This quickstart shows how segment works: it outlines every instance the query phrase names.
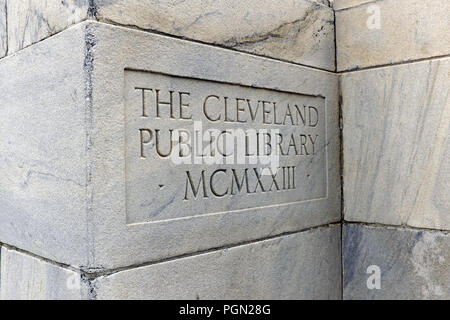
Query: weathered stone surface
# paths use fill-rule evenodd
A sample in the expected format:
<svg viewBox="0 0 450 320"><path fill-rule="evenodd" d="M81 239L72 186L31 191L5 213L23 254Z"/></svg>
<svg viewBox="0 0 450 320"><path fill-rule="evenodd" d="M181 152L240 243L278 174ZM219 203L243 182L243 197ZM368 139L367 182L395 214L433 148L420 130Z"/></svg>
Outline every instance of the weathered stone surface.
<svg viewBox="0 0 450 320"><path fill-rule="evenodd" d="M99 0L89 7L88 0L53 1L27 0L27 1L8 1L9 53L15 52L26 46L39 41L89 17L106 22L160 32L232 48L239 50L286 60L330 70L335 69L334 46L334 13L328 6L305 0L298 0L281 5L270 0L258 1L251 0L219 1L173 1Z"/></svg>
<svg viewBox="0 0 450 320"><path fill-rule="evenodd" d="M333 4L332 6L334 10L339 10L353 7L364 4L368 3L372 3L378 1L376 0L333 0Z"/></svg>
<svg viewBox="0 0 450 320"><path fill-rule="evenodd" d="M222 250L129 270L98 278L93 283L97 299L339 299L341 295L340 272L340 226L333 226L308 231Z"/></svg>
<svg viewBox="0 0 450 320"><path fill-rule="evenodd" d="M334 74L214 47L99 23L84 22L6 59L0 66L1 88L0 106L4 107L0 146L2 152L0 189L2 210L0 214L0 241L59 262L79 266L85 270L112 269L257 239L338 221L340 217L339 141L337 96L337 78ZM322 121L314 128L304 128L322 136L316 157L298 156L309 164L303 164L305 179L298 199L288 197L271 206L263 201L264 193L259 190L248 197L262 198L261 203L255 207L250 198L248 207L222 207L220 200L198 200L198 211L184 199L184 193L173 193L173 207L163 219L138 214L128 203L127 193L138 175L130 171L127 153L139 158L126 144L126 129L139 130L126 119L127 96L132 94L132 101L140 101L140 90L124 91L130 71L143 75L141 85L173 86L178 92L185 87L192 91L192 102L196 117L203 109L197 105L196 94L204 95L204 88L221 90L220 95L248 94L249 99L266 96L279 102L279 111L291 99L317 107ZM167 180L167 176L173 177L171 184L186 187L186 176L175 174L177 166L167 159L165 170L161 170L142 160L142 179L152 171L158 179ZM166 131L171 125L180 126L174 119L154 121L154 109L150 108L152 130L155 123ZM307 182L308 165L313 181ZM291 155L283 160L293 161L298 157ZM150 201L146 205L151 209L158 209ZM185 126L192 127L192 120L185 120ZM150 179L142 185L152 185L156 182ZM168 99L168 92L161 91L163 99ZM181 79L181 83L171 80L173 76ZM219 122L218 129L229 128ZM325 156L326 166L320 165ZM187 169L196 165L182 165Z"/></svg>
<svg viewBox="0 0 450 320"><path fill-rule="evenodd" d="M7 1L8 23L8 53L13 53L25 47L37 42L61 31L74 24L86 19L88 15L88 0L66 0L62 1L48 0L24 0L22 1Z"/></svg>
<svg viewBox="0 0 450 320"><path fill-rule="evenodd" d="M68 264L87 265L87 228L88 224L86 206L86 143L85 76L83 68L84 54L84 33L81 27L68 31L70 36L58 35L32 47L27 48L15 55L2 59L0 63L0 113L3 114L0 129L0 176L0 241L50 259Z"/></svg>
<svg viewBox="0 0 450 320"><path fill-rule="evenodd" d="M383 65L450 54L450 33L446 31L450 29L450 1L432 0L427 1L417 0L383 0L346 10L336 12L336 23L337 61L338 71L355 69L379 65ZM379 11L380 22L378 30L375 18ZM368 11L369 6L373 9Z"/></svg>
<svg viewBox="0 0 450 320"><path fill-rule="evenodd" d="M450 111L449 88L450 78L450 59L446 58L403 65L349 73L342 75L344 183L344 215L346 220L353 221L374 222L393 225L403 225L439 229L450 229L450 202L448 194L450 187L450 141L449 137Z"/></svg>
<svg viewBox="0 0 450 320"><path fill-rule="evenodd" d="M350 224L344 226L344 299L450 299L450 234L434 231L425 231L380 227L371 227ZM373 271L368 274L366 269L373 264L379 267L381 276L380 289L368 289L367 284L368 277L373 275Z"/></svg>
<svg viewBox="0 0 450 320"><path fill-rule="evenodd" d="M6 55L7 51L7 34L6 13L6 0L0 0L0 58Z"/></svg>
<svg viewBox="0 0 450 320"><path fill-rule="evenodd" d="M97 5L97 18L101 21L112 22L117 24L142 28L216 44L244 51L282 59L327 69L334 70L334 17L333 12L330 8L308 1L302 0L280 3L270 0L256 1L252 0L214 1L176 1L104 0L98 0Z"/></svg>
<svg viewBox="0 0 450 320"><path fill-rule="evenodd" d="M81 278L79 273L14 250L8 249L3 246L1 249L0 290L0 300L73 300L86 299L88 296L87 286Z"/></svg>
<svg viewBox="0 0 450 320"><path fill-rule="evenodd" d="M330 0L311 0L320 4L322 4L326 6L330 7L332 6Z"/></svg>

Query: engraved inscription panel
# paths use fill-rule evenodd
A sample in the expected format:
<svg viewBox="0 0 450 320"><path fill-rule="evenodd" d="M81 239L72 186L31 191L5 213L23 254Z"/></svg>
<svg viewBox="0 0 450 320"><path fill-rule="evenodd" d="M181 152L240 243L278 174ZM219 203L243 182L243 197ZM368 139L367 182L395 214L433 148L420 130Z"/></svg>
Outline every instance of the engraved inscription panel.
<svg viewBox="0 0 450 320"><path fill-rule="evenodd" d="M294 205L299 202L327 198L326 111L323 97L276 90L194 79L149 72L125 70L125 86L124 91L126 148L125 152L127 224L163 221L212 214L270 206L274 206L274 210L282 210L281 205Z"/></svg>

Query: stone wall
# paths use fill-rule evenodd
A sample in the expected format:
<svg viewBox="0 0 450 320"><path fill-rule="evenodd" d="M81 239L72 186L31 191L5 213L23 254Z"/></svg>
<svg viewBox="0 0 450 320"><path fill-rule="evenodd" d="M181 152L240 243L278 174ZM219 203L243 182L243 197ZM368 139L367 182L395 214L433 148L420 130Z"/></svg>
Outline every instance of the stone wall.
<svg viewBox="0 0 450 320"><path fill-rule="evenodd" d="M367 1L337 1L335 2L336 16L337 66L340 77L341 98L343 119L343 151L344 245L344 299L446 299L450 297L449 275L450 267L449 235L450 223L450 169L449 165L450 151L449 137L450 113L449 85L450 81L450 36L447 31L450 25L450 3L432 0L422 1L397 0ZM381 289L370 290L366 288L367 268L371 265L379 266L381 273Z"/></svg>
<svg viewBox="0 0 450 320"><path fill-rule="evenodd" d="M0 148L2 152L0 189L1 299L46 298L50 299L169 298L268 298L275 299L310 298L341 299L341 257L338 77L335 72L334 12L327 1L298 0L281 7L270 1L188 1L9 1L3 2L7 18L2 21L2 55L7 54L0 62L0 110L7 116L2 120ZM299 135L290 147L287 141L279 148L288 155L271 175L259 177L262 172L259 167L204 165L201 173L192 165L177 165L153 155L153 148L141 139L141 151L137 131L148 135L153 127L168 131L175 122L186 128L183 121L230 116L201 106L203 99L214 93L224 101L225 94L248 99L247 112L238 104L231 118L239 117L240 127L263 129L276 116L275 101L271 117L266 100L263 115L253 103L260 99L275 99L285 121L308 121L301 130L291 126L281 127L280 136ZM135 90L156 82L167 102L170 87L179 92L179 119L151 120L151 89ZM209 182L201 197L186 177L187 172ZM203 125L222 129L234 128L228 121L203 121ZM304 104L303 119L289 109L289 101ZM232 173L247 179L246 188ZM189 96L192 112L186 103Z"/></svg>
<svg viewBox="0 0 450 320"><path fill-rule="evenodd" d="M0 299L410 299L449 299L450 276L449 131L450 116L449 83L449 4L444 1L380 0L298 0L287 2L247 0L243 1L0 0L0 137ZM262 167L246 164L187 164L162 156L168 145L156 142L157 129L169 131L180 127L189 133L195 120L206 129L277 129L280 156L276 170L262 176ZM235 100L235 108L230 116L227 101ZM306 108L292 113L294 103Z"/></svg>
<svg viewBox="0 0 450 320"><path fill-rule="evenodd" d="M269 0L255 2L251 0L213 1L149 1L127 0L71 0L63 1L41 0L11 1L4 0L0 1L0 17L4 12L8 12L8 53L11 54L62 31L75 24L89 19L125 27L173 36L259 55L312 66L328 70L334 70L334 19L333 10L327 5L327 1L315 1L305 0L293 1L280 6L276 2ZM7 38L1 34L1 38L4 44Z"/></svg>

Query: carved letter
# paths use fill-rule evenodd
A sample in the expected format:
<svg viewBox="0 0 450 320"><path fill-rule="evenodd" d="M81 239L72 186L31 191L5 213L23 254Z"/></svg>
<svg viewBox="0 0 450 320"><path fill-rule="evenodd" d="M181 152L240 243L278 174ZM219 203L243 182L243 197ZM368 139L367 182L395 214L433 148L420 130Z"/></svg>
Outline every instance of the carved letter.
<svg viewBox="0 0 450 320"><path fill-rule="evenodd" d="M228 192L228 188L222 193L218 193L214 187L213 186L213 179L216 174L220 172L222 172L226 174L226 169L216 169L212 174L210 178L210 187L211 191L214 195L218 197L222 197L226 195Z"/></svg>
<svg viewBox="0 0 450 320"><path fill-rule="evenodd" d="M304 155L303 150L305 150L306 155L309 155L306 145L307 141L307 136L303 134L300 134L301 146L301 150L300 154L303 155Z"/></svg>
<svg viewBox="0 0 450 320"><path fill-rule="evenodd" d="M309 126L312 127L316 127L318 123L319 119L319 117L318 110L314 107L310 106L309 109ZM312 109L314 114L315 112L315 122L312 121L312 115L311 111Z"/></svg>
<svg viewBox="0 0 450 320"><path fill-rule="evenodd" d="M248 121L240 118L240 114L243 112L245 112L245 110L244 108L240 106L239 102L244 102L247 100L240 98L236 98L236 112L237 116L236 118L237 122L244 123Z"/></svg>
<svg viewBox="0 0 450 320"><path fill-rule="evenodd" d="M170 144L169 151L165 154L163 154L160 149L160 143L159 134L160 130L156 128L155 133L155 138L156 148L158 155L164 158L169 156L171 154L173 146L172 135L173 135L173 131L171 128L169 131L170 135L169 142L170 140Z"/></svg>
<svg viewBox="0 0 450 320"><path fill-rule="evenodd" d="M247 193L249 193L249 187L247 171L249 169L247 168L243 170L245 171L244 172L240 183L239 184L238 178L236 174L236 169L232 169L233 177L231 189L231 194L236 194L234 191L234 183L236 183L238 191L240 193L244 184L244 180L245 180L246 188Z"/></svg>
<svg viewBox="0 0 450 320"><path fill-rule="evenodd" d="M300 109L298 105L295 105L296 110L297 118L296 124L299 125L299 119L301 119L303 125L305 126L306 124L305 113L306 115L306 106L303 106L303 114L302 111Z"/></svg>
<svg viewBox="0 0 450 320"><path fill-rule="evenodd" d="M140 141L141 149L140 147L141 153L141 158L146 158L144 154L144 145L149 143L152 139L153 135L152 131L149 129L139 129L140 133ZM147 133L147 138L145 138L145 134L143 133Z"/></svg>
<svg viewBox="0 0 450 320"><path fill-rule="evenodd" d="M318 135L316 135L314 141L311 136L312 135L308 135L309 138L312 144L313 156L315 153L315 142L317 141Z"/></svg>
<svg viewBox="0 0 450 320"><path fill-rule="evenodd" d="M195 188L194 184L191 177L190 171L186 171L187 176L186 180L185 189L185 195L184 200L188 200L188 195L187 197L188 191L188 184L191 188L192 192L194 196L194 198L196 198L198 194L200 189L200 185L202 185L203 193L203 197L205 198L209 197L207 195L206 187L204 181L205 179L204 174L205 170L202 170L201 175L197 188Z"/></svg>
<svg viewBox="0 0 450 320"><path fill-rule="evenodd" d="M156 95L156 105L157 113L156 111L157 117L158 118L160 118L160 105L167 105L169 106L170 114L170 118L174 119L173 112L173 95L174 91L169 91L169 95L170 97L168 102L160 101L160 99L159 95L160 91L159 89L155 89Z"/></svg>
<svg viewBox="0 0 450 320"><path fill-rule="evenodd" d="M264 186L263 185L261 179L262 178L260 173L258 172L257 168L255 168L253 169L257 180L257 185L256 183L255 189L253 193L257 193L256 192L258 185L261 187L262 192L265 192Z"/></svg>
<svg viewBox="0 0 450 320"><path fill-rule="evenodd" d="M135 87L136 90L141 90L142 98L141 96L142 102L142 117L148 117L145 111L145 91L152 91L154 90L149 88Z"/></svg>
<svg viewBox="0 0 450 320"><path fill-rule="evenodd" d="M208 99L213 98L220 100L220 98L218 96L214 95L210 95L206 97L203 104L203 110L205 117L209 120L213 122L217 121L221 119L221 115L220 115L215 119L211 118L208 114L207 111L206 106Z"/></svg>
<svg viewBox="0 0 450 320"><path fill-rule="evenodd" d="M183 95L190 96L190 93L186 92L179 92L179 103L180 115L180 119L188 120L192 119L192 114L191 114L187 116L183 114L183 111L184 107L189 107L189 103L183 103Z"/></svg>

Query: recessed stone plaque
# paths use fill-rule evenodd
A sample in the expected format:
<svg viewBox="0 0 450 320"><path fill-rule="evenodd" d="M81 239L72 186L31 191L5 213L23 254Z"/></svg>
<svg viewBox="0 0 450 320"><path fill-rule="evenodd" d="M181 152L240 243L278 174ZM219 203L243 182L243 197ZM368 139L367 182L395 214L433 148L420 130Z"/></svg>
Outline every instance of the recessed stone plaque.
<svg viewBox="0 0 450 320"><path fill-rule="evenodd" d="M126 172L126 207L128 224L161 221L311 200L325 198L327 191L325 98L318 96L188 78L150 72L125 70Z"/></svg>

